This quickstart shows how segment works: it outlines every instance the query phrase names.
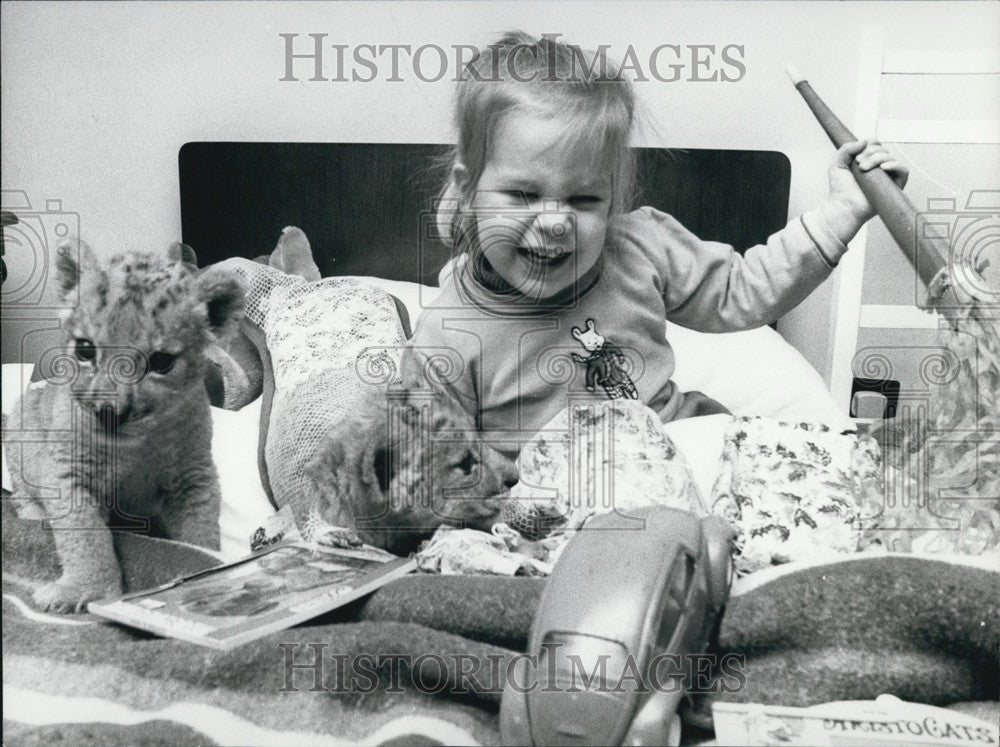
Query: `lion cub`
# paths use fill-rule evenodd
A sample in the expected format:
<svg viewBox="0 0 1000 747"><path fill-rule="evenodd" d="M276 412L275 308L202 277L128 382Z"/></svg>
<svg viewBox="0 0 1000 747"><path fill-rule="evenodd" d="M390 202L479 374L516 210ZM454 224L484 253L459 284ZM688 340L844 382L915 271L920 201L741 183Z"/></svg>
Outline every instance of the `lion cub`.
<svg viewBox="0 0 1000 747"><path fill-rule="evenodd" d="M344 529L333 542L345 545L361 540L402 556L413 551L442 524L488 531L499 518L502 500L518 479L517 465L483 441L472 419L443 387L429 386L425 380L409 371L392 395L373 386L368 396L357 397L351 410L325 438L304 471L309 487L303 497L323 523ZM343 376L357 378L353 371Z"/></svg>
<svg viewBox="0 0 1000 747"><path fill-rule="evenodd" d="M84 243L71 242L59 248L55 268L64 298L80 300L64 321L64 350L42 368L47 380L31 385L6 421L4 439L14 484L13 503L20 517L47 519L62 568L61 577L34 590L34 601L43 609L60 612L81 611L87 601L122 592L122 582L109 528L130 528L214 549L219 547L220 492L211 453L211 418L203 370L205 345L243 309L243 289L235 277L211 270L196 278L181 257L188 248L175 243L166 256L126 252L101 263Z"/></svg>

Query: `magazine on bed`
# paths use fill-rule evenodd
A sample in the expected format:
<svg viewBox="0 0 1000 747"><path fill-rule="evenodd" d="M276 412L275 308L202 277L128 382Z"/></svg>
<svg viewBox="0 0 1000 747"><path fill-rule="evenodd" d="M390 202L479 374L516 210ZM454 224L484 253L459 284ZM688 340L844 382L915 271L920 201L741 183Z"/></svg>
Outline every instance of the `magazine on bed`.
<svg viewBox="0 0 1000 747"><path fill-rule="evenodd" d="M285 629L347 604L414 570L417 564L414 559L404 559L368 545L346 548L313 543L295 537L280 541L246 558L181 578L162 586L126 595L114 600L89 603L88 611L96 615L158 634L221 650L231 649L273 632Z"/></svg>

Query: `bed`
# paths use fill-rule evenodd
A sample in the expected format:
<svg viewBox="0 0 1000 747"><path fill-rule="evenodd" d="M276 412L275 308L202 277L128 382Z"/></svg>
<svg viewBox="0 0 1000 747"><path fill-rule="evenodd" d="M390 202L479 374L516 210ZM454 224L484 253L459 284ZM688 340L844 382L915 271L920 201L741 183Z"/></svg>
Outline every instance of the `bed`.
<svg viewBox="0 0 1000 747"><path fill-rule="evenodd" d="M252 744L498 744L499 687L463 688L463 666L485 674L485 662L506 665L524 648L543 579L412 576L393 583L366 599L307 624L228 652L212 652L88 618L69 619L35 613L24 601L31 580L53 574L51 539L38 525L15 518L3 503L5 742ZM757 581L732 600L719 637L722 649L743 656L743 684L733 699L796 705L893 693L907 699L944 704L996 699L998 623L996 574L973 563L958 566L903 557L860 558ZM437 187L434 166L446 150L438 145L219 143L187 143L178 154L183 241L195 248L202 267L236 256L251 258L269 253L285 225L305 229L321 274L364 278L397 297L411 322L436 292L434 281L448 251L421 233ZM790 165L782 153L645 149L640 154L640 200L673 214L698 235L744 248L762 241L786 222ZM854 427L810 365L771 328L711 336L667 325L678 363L675 379L682 389L700 389L737 413L825 423L836 432ZM223 485L222 558L243 555L250 534L274 512L257 472L260 400L238 410L214 409L213 453ZM217 562L217 558L195 549L141 536L121 535L116 544L129 588L141 588ZM709 418L680 424L671 435L692 464L699 487L710 491L722 446ZM369 678L346 687L338 664L358 656L380 657ZM4 368L4 408L30 377L30 364ZM705 740L712 734L691 726L684 739Z"/></svg>

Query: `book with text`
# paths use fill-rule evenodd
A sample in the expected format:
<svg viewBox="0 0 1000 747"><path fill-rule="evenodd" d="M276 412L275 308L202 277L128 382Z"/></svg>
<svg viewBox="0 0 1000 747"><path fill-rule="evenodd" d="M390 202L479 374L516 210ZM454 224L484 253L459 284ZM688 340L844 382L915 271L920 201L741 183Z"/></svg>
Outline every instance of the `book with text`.
<svg viewBox="0 0 1000 747"><path fill-rule="evenodd" d="M1000 737L997 725L958 711L904 701L889 694L882 694L873 701L846 701L827 703L803 708L761 704L716 702L712 704L714 727L717 744L752 747L768 745L851 747L913 745L997 745Z"/></svg>

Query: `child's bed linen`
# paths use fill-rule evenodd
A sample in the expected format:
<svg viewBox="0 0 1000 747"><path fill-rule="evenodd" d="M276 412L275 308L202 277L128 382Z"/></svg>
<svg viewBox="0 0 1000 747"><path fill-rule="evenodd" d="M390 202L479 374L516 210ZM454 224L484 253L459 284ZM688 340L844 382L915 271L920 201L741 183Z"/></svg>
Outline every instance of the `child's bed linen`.
<svg viewBox="0 0 1000 747"><path fill-rule="evenodd" d="M489 668L503 671L524 646L543 583L540 579L413 576L401 579L342 611L227 652L217 652L85 617L39 615L28 610L23 580L52 574L50 542L37 523L12 518L3 505L4 742L11 744L166 744L177 745L416 744L499 744L497 713L500 694ZM817 566L789 565L742 590L738 581L720 631L720 654L738 658L739 690L722 694L719 680L708 686L716 695L698 697L696 715L706 716L710 698L800 706L835 700L870 699L886 691L907 700L945 705L961 701L993 701L979 705L982 716L996 718L998 651L1000 644L1000 573L971 565L910 556L860 557ZM136 536L124 536L117 545L130 586L146 586L212 561L198 550ZM339 686L335 661L359 663L353 687ZM478 667L480 688L460 674ZM383 666L365 665L362 655Z"/></svg>

